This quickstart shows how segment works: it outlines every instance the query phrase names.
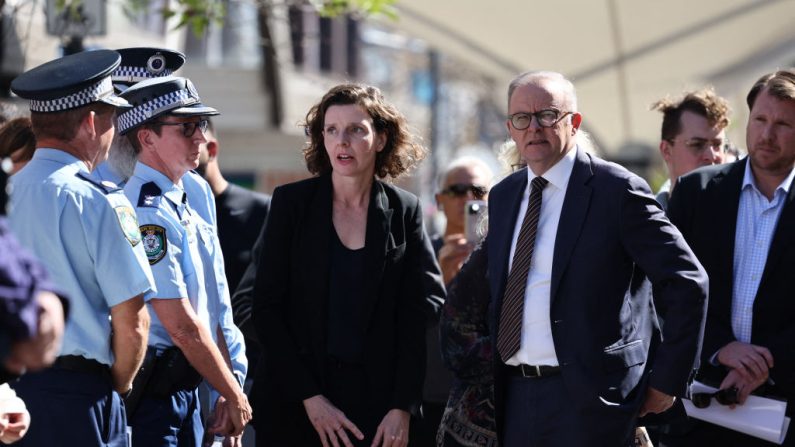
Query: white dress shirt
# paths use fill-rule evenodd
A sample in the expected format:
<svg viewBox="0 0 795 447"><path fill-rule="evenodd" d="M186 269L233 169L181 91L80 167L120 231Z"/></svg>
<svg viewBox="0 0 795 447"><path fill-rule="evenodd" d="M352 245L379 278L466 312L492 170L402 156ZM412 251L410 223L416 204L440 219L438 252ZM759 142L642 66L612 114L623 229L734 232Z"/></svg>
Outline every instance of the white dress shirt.
<svg viewBox="0 0 795 447"><path fill-rule="evenodd" d="M774 192L773 199L769 200L758 190L749 159L746 165L738 210L733 263L734 272L733 295L731 314L731 322L735 337L741 342L750 343L752 333L753 307L757 291L763 274L771 243L777 224L795 175L794 168Z"/></svg>
<svg viewBox="0 0 795 447"><path fill-rule="evenodd" d="M550 291L553 257L559 221L568 184L574 165L577 150L576 145L557 163L541 176L549 182L542 192L542 201L533 255L530 266L525 291L520 350L505 363L509 365L527 364L532 365L548 365L555 366L559 364L552 337L550 315ZM520 230L528 205L531 181L537 176L528 168L528 181L517 216L511 246L509 261L509 269L511 268Z"/></svg>

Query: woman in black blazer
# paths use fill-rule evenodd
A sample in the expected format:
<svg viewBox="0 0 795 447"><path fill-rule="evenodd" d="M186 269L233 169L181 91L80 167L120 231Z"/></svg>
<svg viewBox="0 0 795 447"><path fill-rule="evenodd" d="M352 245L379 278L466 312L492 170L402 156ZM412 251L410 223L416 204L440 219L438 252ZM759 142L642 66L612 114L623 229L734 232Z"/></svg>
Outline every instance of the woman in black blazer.
<svg viewBox="0 0 795 447"><path fill-rule="evenodd" d="M340 85L330 90L307 114L306 127L310 140L304 151L307 167L315 177L276 188L273 195L255 284L253 318L264 356L255 381L254 402L257 441L260 446L362 445L407 446L410 416L419 412L425 363L425 311L429 295L444 296L438 269L423 223L419 201L414 195L376 179L388 177L396 178L418 163L424 156L424 149L413 142L402 114L384 100L378 88L360 85Z"/></svg>

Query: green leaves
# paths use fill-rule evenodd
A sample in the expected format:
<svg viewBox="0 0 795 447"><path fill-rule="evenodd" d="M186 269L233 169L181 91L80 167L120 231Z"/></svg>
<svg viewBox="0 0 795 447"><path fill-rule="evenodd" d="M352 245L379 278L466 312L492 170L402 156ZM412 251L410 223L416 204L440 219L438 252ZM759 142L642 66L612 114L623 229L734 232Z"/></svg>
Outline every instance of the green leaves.
<svg viewBox="0 0 795 447"><path fill-rule="evenodd" d="M198 37L204 34L211 23L222 24L225 13L224 0L176 0L167 3L160 11L165 20L175 16L179 19L175 29L187 27ZM397 0L295 0L293 4L308 4L314 7L322 17L334 17L345 14L353 14L366 17L382 15L394 19L398 18L394 5ZM123 8L126 15L133 19L142 12L148 10L151 0L124 0ZM270 0L254 0L258 8L272 8L275 4ZM70 5L79 4L81 0L57 0L59 5Z"/></svg>
<svg viewBox="0 0 795 447"><path fill-rule="evenodd" d="M333 17L344 14L354 14L367 16L384 15L393 19L397 18L397 13L393 6L396 0L309 0L309 3L316 8L321 16L328 17Z"/></svg>

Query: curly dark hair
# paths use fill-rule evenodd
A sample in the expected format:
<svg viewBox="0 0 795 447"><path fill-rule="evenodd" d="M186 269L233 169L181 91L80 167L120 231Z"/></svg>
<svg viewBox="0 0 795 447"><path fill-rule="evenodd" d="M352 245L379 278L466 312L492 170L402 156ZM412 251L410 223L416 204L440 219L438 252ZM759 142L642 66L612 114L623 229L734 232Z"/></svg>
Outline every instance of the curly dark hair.
<svg viewBox="0 0 795 447"><path fill-rule="evenodd" d="M361 84L341 84L330 89L319 102L310 109L306 116L305 127L309 140L303 152L308 170L315 175L330 173L332 168L324 143L323 129L326 111L333 105L357 105L362 107L372 118L375 131L386 136L385 148L376 154L375 175L380 178L390 177L394 179L414 168L426 155L426 150L421 144L414 142L415 138L408 129L406 118L395 106L387 102L378 88Z"/></svg>

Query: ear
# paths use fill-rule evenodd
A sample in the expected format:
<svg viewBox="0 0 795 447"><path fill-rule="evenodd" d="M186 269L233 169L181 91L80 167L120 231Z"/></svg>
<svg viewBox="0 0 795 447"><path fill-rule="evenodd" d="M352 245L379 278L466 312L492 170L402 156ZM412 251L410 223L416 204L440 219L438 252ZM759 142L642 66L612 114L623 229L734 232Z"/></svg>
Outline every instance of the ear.
<svg viewBox="0 0 795 447"><path fill-rule="evenodd" d="M571 119L571 124L573 128L573 135L578 130L582 122L582 114L576 112L572 114Z"/></svg>
<svg viewBox="0 0 795 447"><path fill-rule="evenodd" d="M506 123L506 127L509 134L509 136L512 128L511 123L511 122L508 118L505 123Z"/></svg>
<svg viewBox="0 0 795 447"><path fill-rule="evenodd" d="M437 208L439 211L443 211L443 207L442 194L436 192L435 197Z"/></svg>
<svg viewBox="0 0 795 447"><path fill-rule="evenodd" d="M375 142L377 146L376 147L376 152L381 152L384 148L387 141L387 136L383 133L376 133L377 137Z"/></svg>
<svg viewBox="0 0 795 447"><path fill-rule="evenodd" d="M672 148L670 143L666 140L661 140L659 147L659 148L661 155L666 163L670 162L671 156L671 152Z"/></svg>
<svg viewBox="0 0 795 447"><path fill-rule="evenodd" d="M89 111L85 116L81 123L81 130L85 132L89 136L91 140L95 139L97 135L97 127L96 129L97 121L97 116L95 111Z"/></svg>
<svg viewBox="0 0 795 447"><path fill-rule="evenodd" d="M206 144L206 148L210 159L215 159L217 156L218 151L219 147L218 142L214 139L210 139Z"/></svg>
<svg viewBox="0 0 795 447"><path fill-rule="evenodd" d="M152 129L145 128L138 131L136 136L142 149L148 149L154 146L155 142L154 137L155 133Z"/></svg>

